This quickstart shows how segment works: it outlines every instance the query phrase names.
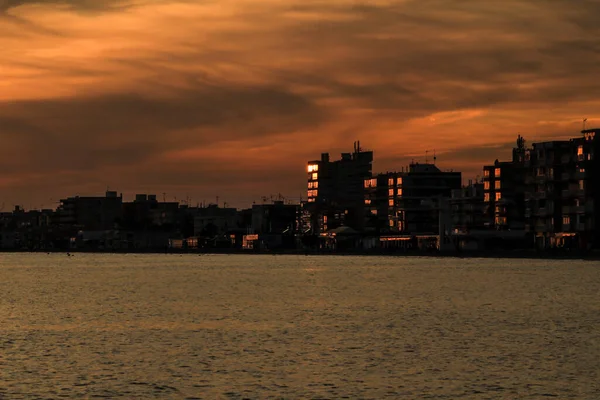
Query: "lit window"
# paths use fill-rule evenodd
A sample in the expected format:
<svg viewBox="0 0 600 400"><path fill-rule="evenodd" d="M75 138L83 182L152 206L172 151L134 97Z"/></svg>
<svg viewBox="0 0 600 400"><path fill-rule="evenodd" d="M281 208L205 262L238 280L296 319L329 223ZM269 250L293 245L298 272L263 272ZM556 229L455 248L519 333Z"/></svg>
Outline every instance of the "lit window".
<svg viewBox="0 0 600 400"><path fill-rule="evenodd" d="M495 181L495 189L500 189L501 187L501 182L499 181Z"/></svg>
<svg viewBox="0 0 600 400"><path fill-rule="evenodd" d="M389 225L390 227L394 227L395 223L394 224L394 220L390 219L389 221Z"/></svg>
<svg viewBox="0 0 600 400"><path fill-rule="evenodd" d="M372 199L365 199L365 205L370 205L372 201L370 200Z"/></svg>
<svg viewBox="0 0 600 400"><path fill-rule="evenodd" d="M502 198L500 191L499 193L498 191L495 195L495 200L498 201Z"/></svg>
<svg viewBox="0 0 600 400"><path fill-rule="evenodd" d="M377 210L376 209L372 209L371 212L372 215L377 215Z"/></svg>
<svg viewBox="0 0 600 400"><path fill-rule="evenodd" d="M308 200L309 204L311 202L315 202L315 198L309 198Z"/></svg>
<svg viewBox="0 0 600 400"><path fill-rule="evenodd" d="M489 202L490 200L490 195L489 193L485 193L484 196L484 202Z"/></svg>
<svg viewBox="0 0 600 400"><path fill-rule="evenodd" d="M500 177L501 175L501 170L500 168L496 168L495 171L494 175L496 176L494 177Z"/></svg>
<svg viewBox="0 0 600 400"><path fill-rule="evenodd" d="M393 186L394 184L394 180L393 178L389 178L388 181L388 186Z"/></svg>
<svg viewBox="0 0 600 400"><path fill-rule="evenodd" d="M563 225L570 225L570 217L568 216L563 216Z"/></svg>
<svg viewBox="0 0 600 400"><path fill-rule="evenodd" d="M489 190L490 188L490 183L489 181L485 181L484 184L484 190Z"/></svg>
<svg viewBox="0 0 600 400"><path fill-rule="evenodd" d="M325 214L323 217L323 223L325 223L326 224L328 220L328 218Z"/></svg>
<svg viewBox="0 0 600 400"><path fill-rule="evenodd" d="M394 199L389 199L389 201L388 205L391 207L395 206L394 205Z"/></svg>
<svg viewBox="0 0 600 400"><path fill-rule="evenodd" d="M397 190L397 194L398 196L402 196L403 191L401 188Z"/></svg>
<svg viewBox="0 0 600 400"><path fill-rule="evenodd" d="M490 175L490 171L488 169L484 169L484 177L489 177Z"/></svg>
<svg viewBox="0 0 600 400"><path fill-rule="evenodd" d="M318 165L314 165L315 164L311 165L308 165L308 172L310 173L319 171L318 170Z"/></svg>
<svg viewBox="0 0 600 400"><path fill-rule="evenodd" d="M316 197L318 194L318 190L308 190L308 197Z"/></svg>
<svg viewBox="0 0 600 400"><path fill-rule="evenodd" d="M317 180L318 178L318 173L314 172L316 173L312 173L311 178L313 180Z"/></svg>
<svg viewBox="0 0 600 400"><path fill-rule="evenodd" d="M388 195L391 197L395 196L394 195L394 189L389 189L388 191Z"/></svg>
<svg viewBox="0 0 600 400"><path fill-rule="evenodd" d="M367 179L366 181L365 179L364 186L366 188L377 187L377 180L375 179Z"/></svg>
<svg viewBox="0 0 600 400"><path fill-rule="evenodd" d="M579 180L579 188L580 190L584 190L585 187L584 180Z"/></svg>
<svg viewBox="0 0 600 400"><path fill-rule="evenodd" d="M584 149L582 145L579 145L577 151L577 155L579 156L584 154Z"/></svg>
<svg viewBox="0 0 600 400"><path fill-rule="evenodd" d="M400 178L397 178L397 185L400 186L402 185L402 177L398 177Z"/></svg>

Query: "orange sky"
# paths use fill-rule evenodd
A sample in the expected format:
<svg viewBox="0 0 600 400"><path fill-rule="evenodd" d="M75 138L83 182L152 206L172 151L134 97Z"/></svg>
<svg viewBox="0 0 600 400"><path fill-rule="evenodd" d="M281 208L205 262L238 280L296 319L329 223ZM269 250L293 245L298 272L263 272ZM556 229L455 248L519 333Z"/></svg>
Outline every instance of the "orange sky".
<svg viewBox="0 0 600 400"><path fill-rule="evenodd" d="M70 195L99 195L108 187L131 197L135 192L166 194L168 199L190 197L193 202L223 200L239 208L274 193L297 198L305 192L305 163L328 150L333 157L350 150L355 139L375 152L375 171L398 170L413 158L424 162L426 150L436 149L441 168L462 170L466 180L480 173L482 164L508 158L518 132L530 141L576 137L586 116L590 127L600 126L600 81L597 77L600 63L600 2L593 0L443 0L352 1L348 0L63 0L0 0L0 206L55 207L57 199Z"/></svg>

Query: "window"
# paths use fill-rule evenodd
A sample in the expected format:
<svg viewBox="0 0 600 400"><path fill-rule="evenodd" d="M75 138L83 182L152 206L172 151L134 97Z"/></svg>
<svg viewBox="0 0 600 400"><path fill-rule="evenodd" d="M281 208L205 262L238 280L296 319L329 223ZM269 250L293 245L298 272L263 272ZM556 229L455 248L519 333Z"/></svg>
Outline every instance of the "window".
<svg viewBox="0 0 600 400"><path fill-rule="evenodd" d="M328 222L328 218L325 214L323 217L323 223L327 224L326 223Z"/></svg>
<svg viewBox="0 0 600 400"><path fill-rule="evenodd" d="M388 205L391 207L393 207L395 203L394 204L394 199L389 199Z"/></svg>
<svg viewBox="0 0 600 400"><path fill-rule="evenodd" d="M400 178L397 178L397 185L400 186L402 185L403 181L402 177L398 177Z"/></svg>
<svg viewBox="0 0 600 400"><path fill-rule="evenodd" d="M577 151L577 155L580 156L584 154L584 150L583 145L579 145Z"/></svg>
<svg viewBox="0 0 600 400"><path fill-rule="evenodd" d="M484 169L484 177L489 177L490 175L490 170L488 169Z"/></svg>
<svg viewBox="0 0 600 400"><path fill-rule="evenodd" d="M318 190L308 190L308 197L316 197L318 194Z"/></svg>
<svg viewBox="0 0 600 400"><path fill-rule="evenodd" d="M497 201L501 200L502 197L500 192L497 192L495 195L495 200Z"/></svg>
<svg viewBox="0 0 600 400"><path fill-rule="evenodd" d="M489 190L490 188L490 181L485 181L484 184L484 190Z"/></svg>
<svg viewBox="0 0 600 400"><path fill-rule="evenodd" d="M375 179L367 179L366 181L365 179L364 187L367 188L372 188L377 187L377 180Z"/></svg>
<svg viewBox="0 0 600 400"><path fill-rule="evenodd" d="M313 189L318 188L318 182L316 181L312 181L308 182L308 187L309 189Z"/></svg>
<svg viewBox="0 0 600 400"><path fill-rule="evenodd" d="M395 224L393 219L390 219L389 221L389 225L390 227L394 227Z"/></svg>
<svg viewBox="0 0 600 400"><path fill-rule="evenodd" d="M499 180L495 181L495 189L500 189L501 187L501 181L497 181Z"/></svg>
<svg viewBox="0 0 600 400"><path fill-rule="evenodd" d="M506 225L507 223L507 218L505 217L495 217L495 224L498 225Z"/></svg>
<svg viewBox="0 0 600 400"><path fill-rule="evenodd" d="M584 180L579 180L579 188L580 190L584 190L585 187Z"/></svg>
<svg viewBox="0 0 600 400"><path fill-rule="evenodd" d="M490 193L485 193L484 196L484 202L489 202L490 200Z"/></svg>
<svg viewBox="0 0 600 400"><path fill-rule="evenodd" d="M403 191L401 188L397 190L397 194L398 196L402 196L403 192Z"/></svg>
<svg viewBox="0 0 600 400"><path fill-rule="evenodd" d="M394 180L393 178L389 178L388 181L388 186L393 186L394 184Z"/></svg>
<svg viewBox="0 0 600 400"><path fill-rule="evenodd" d="M495 174L494 172L495 177L500 177L501 175L501 168L495 168Z"/></svg>
<svg viewBox="0 0 600 400"><path fill-rule="evenodd" d="M563 222L562 220L563 225L570 225L570 217L568 215L564 215L566 216L563 216Z"/></svg>
<svg viewBox="0 0 600 400"><path fill-rule="evenodd" d="M310 173L319 171L318 170L318 165L314 165L315 164L311 165L308 165L308 172Z"/></svg>
<svg viewBox="0 0 600 400"><path fill-rule="evenodd" d="M370 205L372 203L371 199L365 199L365 205Z"/></svg>
<svg viewBox="0 0 600 400"><path fill-rule="evenodd" d="M394 195L394 189L389 189L388 191L388 195L391 197L395 196Z"/></svg>
<svg viewBox="0 0 600 400"><path fill-rule="evenodd" d="M317 180L318 178L318 173L314 172L316 173L312 173L311 178L313 180Z"/></svg>
<svg viewBox="0 0 600 400"><path fill-rule="evenodd" d="M372 209L371 212L372 215L377 215L377 210L376 209Z"/></svg>
<svg viewBox="0 0 600 400"><path fill-rule="evenodd" d="M309 198L308 201L309 203L314 202L315 202L315 198Z"/></svg>

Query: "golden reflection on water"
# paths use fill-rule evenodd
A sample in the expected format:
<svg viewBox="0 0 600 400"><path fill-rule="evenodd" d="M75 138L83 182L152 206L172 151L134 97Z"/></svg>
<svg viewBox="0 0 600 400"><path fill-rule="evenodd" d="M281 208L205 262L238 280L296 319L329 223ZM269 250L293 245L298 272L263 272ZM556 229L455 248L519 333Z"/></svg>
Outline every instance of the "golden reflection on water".
<svg viewBox="0 0 600 400"><path fill-rule="evenodd" d="M551 397L585 399L600 399L600 336L599 263L554 261L360 257L107 255L77 254L74 258L61 255L0 254L0 399L55 398L331 398L508 398L531 399Z"/></svg>

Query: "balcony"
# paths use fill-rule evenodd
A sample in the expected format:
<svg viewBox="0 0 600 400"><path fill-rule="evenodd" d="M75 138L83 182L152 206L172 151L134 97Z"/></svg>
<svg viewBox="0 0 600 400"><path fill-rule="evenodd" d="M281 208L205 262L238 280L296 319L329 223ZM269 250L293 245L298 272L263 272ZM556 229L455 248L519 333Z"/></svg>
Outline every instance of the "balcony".
<svg viewBox="0 0 600 400"><path fill-rule="evenodd" d="M564 181L570 181L575 180L573 172L563 172L561 175L561 180Z"/></svg>
<svg viewBox="0 0 600 400"><path fill-rule="evenodd" d="M575 160L575 156L571 154L565 154L561 156L561 164L566 164L573 163Z"/></svg>
<svg viewBox="0 0 600 400"><path fill-rule="evenodd" d="M582 197L586 196L585 195L585 191L583 189L575 188L570 189L562 190L561 194L563 198Z"/></svg>

